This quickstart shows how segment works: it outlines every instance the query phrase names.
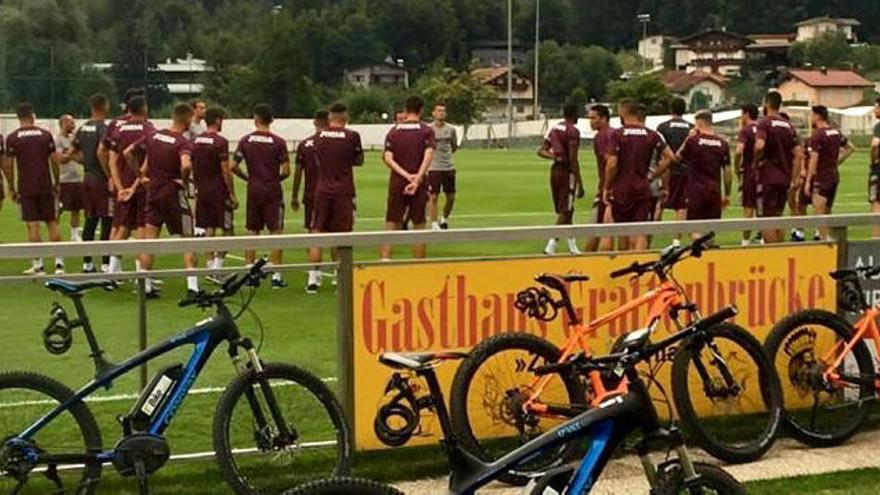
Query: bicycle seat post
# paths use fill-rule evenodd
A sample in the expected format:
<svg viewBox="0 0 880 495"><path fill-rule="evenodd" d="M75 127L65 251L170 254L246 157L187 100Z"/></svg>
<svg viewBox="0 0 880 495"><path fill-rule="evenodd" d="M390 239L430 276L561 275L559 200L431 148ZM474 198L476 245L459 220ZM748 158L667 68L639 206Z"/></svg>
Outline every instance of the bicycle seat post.
<svg viewBox="0 0 880 495"><path fill-rule="evenodd" d="M96 372L96 378L100 377L113 365L104 358L104 351L101 349L90 323L83 301L83 295L79 293L69 295L77 312L77 320L73 323L74 327L81 327L84 333L91 352L90 356L94 361Z"/></svg>
<svg viewBox="0 0 880 495"><path fill-rule="evenodd" d="M560 300L559 305L564 308L568 316L571 325L579 325L581 321L574 308L568 291L568 287L564 286L563 288L559 289L561 299Z"/></svg>

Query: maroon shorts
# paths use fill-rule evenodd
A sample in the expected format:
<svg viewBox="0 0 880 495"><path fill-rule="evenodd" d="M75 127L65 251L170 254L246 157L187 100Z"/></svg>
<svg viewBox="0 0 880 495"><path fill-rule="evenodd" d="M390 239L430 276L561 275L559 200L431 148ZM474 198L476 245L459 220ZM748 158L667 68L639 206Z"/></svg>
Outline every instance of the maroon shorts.
<svg viewBox="0 0 880 495"><path fill-rule="evenodd" d="M312 197L304 197L302 202L302 206L304 217L304 227L306 231L310 231L313 228L312 225L314 218L315 208L314 210L315 199Z"/></svg>
<svg viewBox="0 0 880 495"><path fill-rule="evenodd" d="M198 197L196 201L196 206L195 213L196 221L195 225L200 228L209 229L220 229L226 232L233 232L233 213L232 206L229 201L222 198L206 198Z"/></svg>
<svg viewBox="0 0 880 495"><path fill-rule="evenodd" d="M687 208L687 175L674 175L670 174L669 179L669 195L663 204L663 208L677 211Z"/></svg>
<svg viewBox="0 0 880 495"><path fill-rule="evenodd" d="M59 186L59 195L60 211L79 211L83 209L84 201L84 186L82 182L73 182L71 183L61 183Z"/></svg>
<svg viewBox="0 0 880 495"><path fill-rule="evenodd" d="M758 217L777 217L782 216L789 196L789 187L782 185L769 185L759 184L757 187L757 213Z"/></svg>
<svg viewBox="0 0 880 495"><path fill-rule="evenodd" d="M146 194L141 187L127 202L114 201L113 227L121 227L133 230L146 224L145 218Z"/></svg>
<svg viewBox="0 0 880 495"><path fill-rule="evenodd" d="M651 221L653 215L653 211L652 207L656 206L656 201L652 198L646 198L625 203L621 202L614 202L611 207L611 212L614 223L625 223L644 222Z"/></svg>
<svg viewBox="0 0 880 495"><path fill-rule="evenodd" d="M246 229L251 232L259 232L263 230L277 231L283 228L285 210L283 197L279 195L274 197L263 197L249 196L247 200L246 211Z"/></svg>
<svg viewBox="0 0 880 495"><path fill-rule="evenodd" d="M188 237L193 236L193 217L187 197L187 192L183 189L172 191L161 194L147 194L145 217L145 224L161 229L164 224L170 234Z"/></svg>
<svg viewBox="0 0 880 495"><path fill-rule="evenodd" d="M757 182L756 178L752 177L744 177L741 192L741 207L746 208L753 209L757 208L758 199Z"/></svg>
<svg viewBox="0 0 880 495"><path fill-rule="evenodd" d="M556 214L565 214L572 213L574 210L576 191L576 180L574 174L566 168L554 165L551 170L551 176L550 183L552 198L555 208Z"/></svg>
<svg viewBox="0 0 880 495"><path fill-rule="evenodd" d="M83 183L83 208L88 218L96 218L112 216L113 208L112 210L113 203L111 194L109 190L107 181L87 174Z"/></svg>
<svg viewBox="0 0 880 495"><path fill-rule="evenodd" d="M386 211L386 221L393 223L402 224L405 218L417 225L422 225L426 223L426 208L428 197L428 187L424 185L420 186L413 195L404 195L402 187L395 187L396 185L392 183L389 187L388 197Z"/></svg>
<svg viewBox="0 0 880 495"><path fill-rule="evenodd" d="M834 204L839 183L835 182L824 182L814 181L812 185L812 192L815 196L817 194L826 199L827 205L828 208L832 208Z"/></svg>
<svg viewBox="0 0 880 495"><path fill-rule="evenodd" d="M19 199L22 220L26 222L49 222L57 220L56 198L51 192L46 194L22 196Z"/></svg>
<svg viewBox="0 0 880 495"><path fill-rule="evenodd" d="M719 190L694 190L693 188L687 191L687 220L703 220L720 219L722 216L721 195Z"/></svg>
<svg viewBox="0 0 880 495"><path fill-rule="evenodd" d="M329 233L340 232L348 232L352 231L354 222L354 207L353 198L349 195L344 194L340 195L323 195L319 194L314 200L314 215L311 225L311 229L318 232L325 232Z"/></svg>
<svg viewBox="0 0 880 495"><path fill-rule="evenodd" d="M433 195L439 194L442 192L446 194L456 194L456 174L455 170L443 170L441 171L429 171L428 180L429 193Z"/></svg>

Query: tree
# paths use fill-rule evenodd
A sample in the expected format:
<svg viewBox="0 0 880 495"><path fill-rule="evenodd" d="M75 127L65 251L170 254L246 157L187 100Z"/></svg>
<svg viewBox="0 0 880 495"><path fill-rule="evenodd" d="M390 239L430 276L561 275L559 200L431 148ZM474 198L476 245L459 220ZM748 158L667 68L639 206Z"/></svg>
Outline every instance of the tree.
<svg viewBox="0 0 880 495"><path fill-rule="evenodd" d="M428 108L439 102L445 103L447 108L449 121L456 124L468 125L479 119L497 95L494 90L484 85L467 71L461 72L446 68L426 74L417 81L416 90L425 98Z"/></svg>
<svg viewBox="0 0 880 495"><path fill-rule="evenodd" d="M603 48L594 46L582 47L571 45L560 45L554 41L545 41L540 46L540 62L539 85L542 105L549 107L560 106L577 87L584 91L588 99L603 99L608 82L619 77L622 71L613 53ZM533 54L529 55L525 69L530 75L534 71Z"/></svg>
<svg viewBox="0 0 880 495"><path fill-rule="evenodd" d="M797 66L803 66L810 64L815 67L841 67L851 63L853 59L853 50L843 33L832 31L823 33L820 37L810 41L796 43L790 48L789 57Z"/></svg>
<svg viewBox="0 0 880 495"><path fill-rule="evenodd" d="M738 104L754 103L762 101L769 88L762 83L760 78L744 78L732 79L725 90L726 99L734 102Z"/></svg>
<svg viewBox="0 0 880 495"><path fill-rule="evenodd" d="M625 98L631 98L636 100L643 104L647 107L649 114L663 114L667 112L672 95L670 91L656 75L652 74L642 74L625 81L613 81L608 85L607 98L612 101L618 101Z"/></svg>
<svg viewBox="0 0 880 495"><path fill-rule="evenodd" d="M710 97L701 91L695 91L692 95L691 99L689 103L689 107L692 112L709 109L711 106L711 101Z"/></svg>
<svg viewBox="0 0 880 495"><path fill-rule="evenodd" d="M347 105L349 114L353 123L362 124L366 124L388 122L388 116L393 115L395 96L391 92L383 88L373 87L374 88L358 89L350 91L343 96L343 99Z"/></svg>

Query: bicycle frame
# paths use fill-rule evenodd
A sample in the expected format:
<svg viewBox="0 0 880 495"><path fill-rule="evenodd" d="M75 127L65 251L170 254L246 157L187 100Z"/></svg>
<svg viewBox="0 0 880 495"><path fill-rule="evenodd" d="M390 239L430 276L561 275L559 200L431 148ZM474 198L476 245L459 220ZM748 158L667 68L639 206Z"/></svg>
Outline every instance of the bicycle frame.
<svg viewBox="0 0 880 495"><path fill-rule="evenodd" d="M649 329L653 329L665 315L673 308L681 304L682 298L678 288L673 282L667 280L662 282L658 288L654 289L614 310L586 324L578 322L568 327L573 331L563 347L560 362L564 361L570 357L580 348L588 357L592 355L586 336L629 312L645 305L650 305L647 321ZM540 402L540 396L552 378L551 374L535 378L530 387L532 393L524 405L525 410L542 414L554 412L554 407ZM590 372L589 379L594 395L590 406L595 407L604 402L608 397L626 392L627 380L622 381L617 388L610 390L606 388L600 374L596 372Z"/></svg>
<svg viewBox="0 0 880 495"><path fill-rule="evenodd" d="M865 339L873 340L877 355L880 356L880 326L876 323L880 313L880 307L869 307L864 310L860 318L854 325L855 332L852 338L847 342L840 341L822 357L822 362L829 363L822 377L832 383L859 381L864 381L860 378L848 377L837 372L846 357L859 342ZM871 380L876 390L880 392L880 379ZM874 362L875 370L878 364Z"/></svg>
<svg viewBox="0 0 880 495"><path fill-rule="evenodd" d="M200 373L220 343L227 339L231 341L229 352L234 361L237 359L240 334L233 318L225 306L220 308L216 316L199 322L196 326L173 336L164 342L142 351L119 365L112 365L101 371L95 379L76 392L72 397L38 420L19 435L16 440L27 441L62 414L101 388L110 388L115 380L138 367L185 345L193 345L194 349L185 366L180 379L176 381L166 401L154 415L146 434L160 436L170 424ZM113 459L116 452L112 449L96 453L77 455L63 454L64 462L89 461L109 462ZM240 343L250 352L252 347L247 340ZM40 457L44 462L53 459L52 455Z"/></svg>

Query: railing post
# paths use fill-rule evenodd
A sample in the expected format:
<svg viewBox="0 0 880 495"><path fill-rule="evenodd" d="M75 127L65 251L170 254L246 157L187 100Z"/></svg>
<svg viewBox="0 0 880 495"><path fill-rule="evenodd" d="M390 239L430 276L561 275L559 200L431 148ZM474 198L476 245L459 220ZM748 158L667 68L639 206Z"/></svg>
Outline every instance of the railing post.
<svg viewBox="0 0 880 495"><path fill-rule="evenodd" d="M337 300L338 304L337 317L337 363L338 391L348 423L354 436L354 343L353 336L354 318L353 247L338 247L337 289Z"/></svg>
<svg viewBox="0 0 880 495"><path fill-rule="evenodd" d="M837 245L837 270L846 267L848 263L848 229L846 226L831 228L831 234L832 238ZM836 301L840 301L842 293L842 285L837 283L837 288ZM842 318L846 316L846 312L844 309L840 308L838 303L837 312Z"/></svg>
<svg viewBox="0 0 880 495"><path fill-rule="evenodd" d="M144 351L147 347L147 315L146 292L146 279L141 277L137 279L138 307L139 315L138 322L139 344L139 351ZM145 361L140 368L140 388L142 392L148 386L148 367Z"/></svg>

